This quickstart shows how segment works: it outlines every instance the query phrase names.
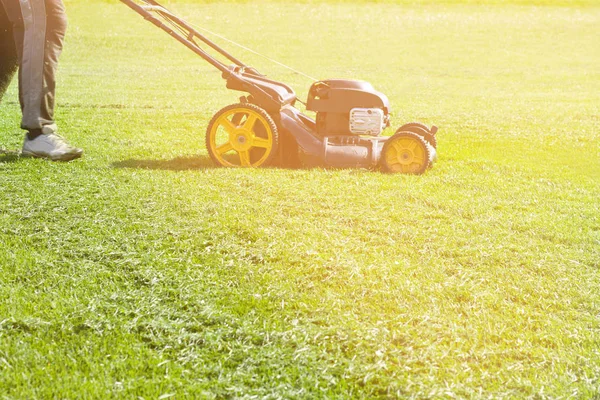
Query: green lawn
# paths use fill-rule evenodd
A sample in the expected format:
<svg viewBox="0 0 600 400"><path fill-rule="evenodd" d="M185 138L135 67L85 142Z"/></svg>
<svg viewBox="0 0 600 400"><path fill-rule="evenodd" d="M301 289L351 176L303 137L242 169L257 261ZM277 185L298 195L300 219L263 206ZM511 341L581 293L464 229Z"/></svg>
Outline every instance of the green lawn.
<svg viewBox="0 0 600 400"><path fill-rule="evenodd" d="M221 169L213 167L204 146L204 130L213 113L238 99L240 93L227 91L219 73L117 1L69 0L70 31L60 70L57 118L65 137L86 150L85 158L68 164L0 156L0 398L405 398L600 398L600 7L581 0L577 6L531 6L490 1L487 6L458 1L383 3L252 2L168 3L181 16L319 78L364 78L389 96L394 108L393 127L415 120L439 126L439 163L423 176L390 175L360 170ZM14 150L22 144L14 83L0 108L0 144ZM304 99L311 81L240 49L233 52L271 77L291 84Z"/></svg>

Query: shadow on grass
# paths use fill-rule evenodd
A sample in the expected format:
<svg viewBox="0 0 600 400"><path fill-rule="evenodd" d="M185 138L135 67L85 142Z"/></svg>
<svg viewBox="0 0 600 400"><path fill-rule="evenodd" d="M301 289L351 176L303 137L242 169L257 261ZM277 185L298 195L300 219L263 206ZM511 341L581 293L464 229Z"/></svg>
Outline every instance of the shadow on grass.
<svg viewBox="0 0 600 400"><path fill-rule="evenodd" d="M11 151L3 149L0 149L0 164L5 163L9 163L18 161L21 159L20 154L18 151Z"/></svg>
<svg viewBox="0 0 600 400"><path fill-rule="evenodd" d="M148 169L151 170L161 170L180 171L206 169L212 169L216 167L209 156L191 156L189 157L179 157L169 160L140 160L132 159L116 162L111 165L115 168Z"/></svg>
<svg viewBox="0 0 600 400"><path fill-rule="evenodd" d="M209 156L200 155L196 156L180 157L168 160L146 160L130 159L111 163L113 168L124 169L135 169L158 170L178 171L201 170L223 168L216 165ZM292 170L322 170L324 168L316 166L312 167L307 165L303 167L295 163L285 162L280 161L261 169ZM355 173L363 172L368 170L361 168L350 168ZM325 168L330 170L343 170L348 168ZM380 173L376 171L369 171L372 172Z"/></svg>

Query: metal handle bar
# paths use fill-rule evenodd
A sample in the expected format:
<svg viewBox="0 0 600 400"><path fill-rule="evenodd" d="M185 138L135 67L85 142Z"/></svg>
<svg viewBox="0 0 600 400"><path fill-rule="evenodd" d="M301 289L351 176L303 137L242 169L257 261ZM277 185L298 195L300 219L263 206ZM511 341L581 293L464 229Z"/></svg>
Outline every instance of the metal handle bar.
<svg viewBox="0 0 600 400"><path fill-rule="evenodd" d="M139 4L133 0L120 0L125 4L149 21L166 32L222 72L227 75L231 72L231 68L218 60L203 49L194 39L198 39L238 66L243 68L247 66L195 29L189 24L172 13L163 6L154 0L138 0ZM164 20L180 31L179 33L164 22Z"/></svg>

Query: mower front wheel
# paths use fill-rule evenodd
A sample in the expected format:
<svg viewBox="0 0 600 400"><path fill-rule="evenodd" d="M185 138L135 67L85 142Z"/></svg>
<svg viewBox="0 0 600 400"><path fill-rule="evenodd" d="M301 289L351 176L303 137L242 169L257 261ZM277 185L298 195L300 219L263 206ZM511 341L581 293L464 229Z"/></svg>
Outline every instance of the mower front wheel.
<svg viewBox="0 0 600 400"><path fill-rule="evenodd" d="M433 161L430 146L422 136L413 132L403 131L395 134L386 141L383 147L381 157L381 167L385 172L394 173L423 174Z"/></svg>
<svg viewBox="0 0 600 400"><path fill-rule="evenodd" d="M258 167L268 165L273 158L277 151L279 140L277 127L270 115L263 109L253 104L234 104L224 108L216 113L208 125L206 136L206 146L211 159L218 165L228 167Z"/></svg>

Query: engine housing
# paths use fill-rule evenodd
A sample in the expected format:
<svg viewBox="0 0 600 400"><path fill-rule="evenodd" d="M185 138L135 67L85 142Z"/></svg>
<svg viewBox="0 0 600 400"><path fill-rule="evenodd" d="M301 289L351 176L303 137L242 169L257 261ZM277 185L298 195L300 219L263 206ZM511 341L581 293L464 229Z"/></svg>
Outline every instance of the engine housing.
<svg viewBox="0 0 600 400"><path fill-rule="evenodd" d="M333 79L316 82L310 88L307 105L307 110L316 112L316 130L320 136L343 135L369 135L376 136L380 134L383 129L389 126L389 114L390 110L388 98L383 94L375 90L369 82Z"/></svg>

